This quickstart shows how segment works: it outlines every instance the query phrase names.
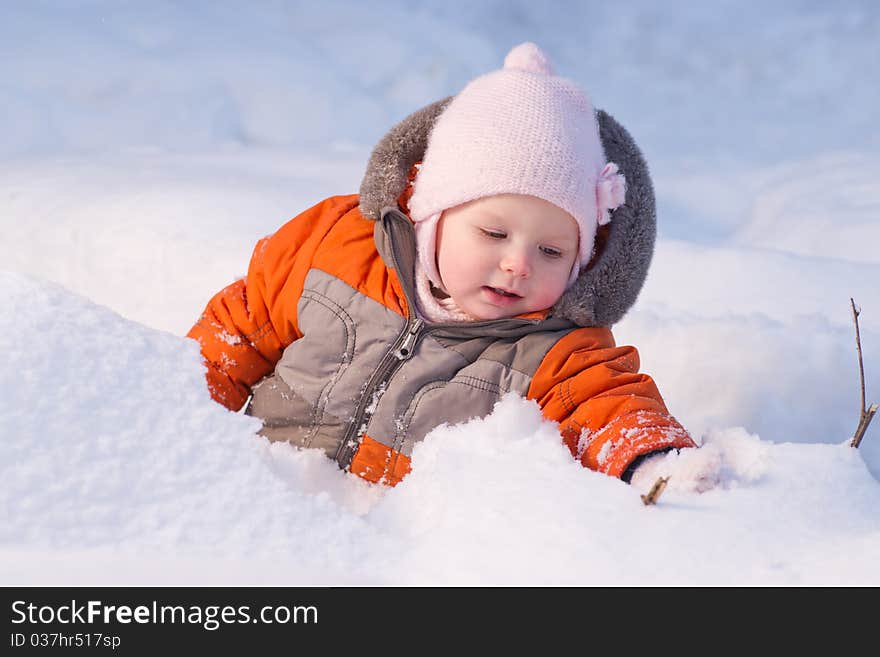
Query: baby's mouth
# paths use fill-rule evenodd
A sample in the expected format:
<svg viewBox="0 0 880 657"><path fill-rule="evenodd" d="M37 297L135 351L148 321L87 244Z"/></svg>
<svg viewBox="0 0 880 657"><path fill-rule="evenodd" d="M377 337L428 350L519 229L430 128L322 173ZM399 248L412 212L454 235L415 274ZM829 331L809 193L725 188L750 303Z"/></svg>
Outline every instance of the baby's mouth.
<svg viewBox="0 0 880 657"><path fill-rule="evenodd" d="M521 298L521 295L498 288L490 286L484 286L484 288L497 294L504 297L513 298Z"/></svg>

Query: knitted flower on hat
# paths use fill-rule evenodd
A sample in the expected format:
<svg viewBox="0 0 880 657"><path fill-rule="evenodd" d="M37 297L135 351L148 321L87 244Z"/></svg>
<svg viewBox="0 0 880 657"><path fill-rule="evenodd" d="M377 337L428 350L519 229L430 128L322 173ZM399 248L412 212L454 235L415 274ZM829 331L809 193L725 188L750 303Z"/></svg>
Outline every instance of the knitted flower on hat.
<svg viewBox="0 0 880 657"><path fill-rule="evenodd" d="M569 285L575 281L582 266L589 262L598 225L609 222L610 211L625 203L625 180L615 164L606 162L593 106L588 96L571 81L556 75L547 55L534 43L524 43L512 49L505 59L504 67L471 81L450 103L434 124L409 203L410 217L415 223L420 265L433 284L443 289L435 259L437 225L442 211L476 199L501 194L528 194L548 201L568 212L579 226L579 255L572 270Z"/></svg>

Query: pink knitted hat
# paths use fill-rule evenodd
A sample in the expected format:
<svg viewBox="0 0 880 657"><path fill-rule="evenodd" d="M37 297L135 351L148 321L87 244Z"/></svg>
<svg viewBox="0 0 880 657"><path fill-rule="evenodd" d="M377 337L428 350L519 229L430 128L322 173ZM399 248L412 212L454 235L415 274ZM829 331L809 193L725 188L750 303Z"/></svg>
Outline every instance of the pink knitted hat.
<svg viewBox="0 0 880 657"><path fill-rule="evenodd" d="M535 44L526 42L510 50L501 69L472 80L448 105L433 127L409 203L410 215L415 224L420 263L433 283L442 288L435 257L437 225L442 211L479 198L502 194L531 195L553 203L569 213L579 225L579 257L574 264L568 285L572 284L591 257L597 226L610 222L610 211L625 203L625 181L616 164L606 162L592 101L572 81L556 76L548 58Z"/></svg>

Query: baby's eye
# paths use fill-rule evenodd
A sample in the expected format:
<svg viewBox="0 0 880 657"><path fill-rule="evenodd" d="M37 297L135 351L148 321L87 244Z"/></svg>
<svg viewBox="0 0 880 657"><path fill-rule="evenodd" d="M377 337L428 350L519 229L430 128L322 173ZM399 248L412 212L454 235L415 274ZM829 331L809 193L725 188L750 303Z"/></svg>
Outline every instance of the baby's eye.
<svg viewBox="0 0 880 657"><path fill-rule="evenodd" d="M562 251L553 247L541 246L540 251L545 255L551 258L562 258Z"/></svg>
<svg viewBox="0 0 880 657"><path fill-rule="evenodd" d="M506 232L490 229L480 229L484 235L493 239L504 239L506 236Z"/></svg>

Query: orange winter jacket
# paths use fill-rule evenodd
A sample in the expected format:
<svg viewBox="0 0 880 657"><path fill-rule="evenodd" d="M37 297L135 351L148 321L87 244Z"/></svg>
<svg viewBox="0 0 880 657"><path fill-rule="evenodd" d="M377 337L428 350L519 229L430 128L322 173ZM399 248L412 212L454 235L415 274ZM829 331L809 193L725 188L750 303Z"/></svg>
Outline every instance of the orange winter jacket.
<svg viewBox="0 0 880 657"><path fill-rule="evenodd" d="M638 373L639 361L635 347L616 347L610 331L604 327L579 328L548 318L520 318L434 328L413 315L412 280L405 284L395 268L387 265L374 241L374 232L382 232L358 210L358 196L332 197L311 208L256 245L246 279L231 284L214 297L188 336L198 340L207 363L209 388L214 399L233 410L241 408L252 389L255 395L248 412L263 418L266 437L324 449L342 465L372 481L395 483L408 471L412 445L438 424L487 414L503 392L516 391L538 402L545 416L560 423L562 437L574 456L587 467L618 477L637 456L666 448L694 446L687 433L669 414L650 376ZM406 234L405 215L386 212L386 233ZM417 335L406 361L394 356L409 335ZM371 387L363 389L380 368L389 371ZM412 434L398 435L400 423L405 421Z"/></svg>

